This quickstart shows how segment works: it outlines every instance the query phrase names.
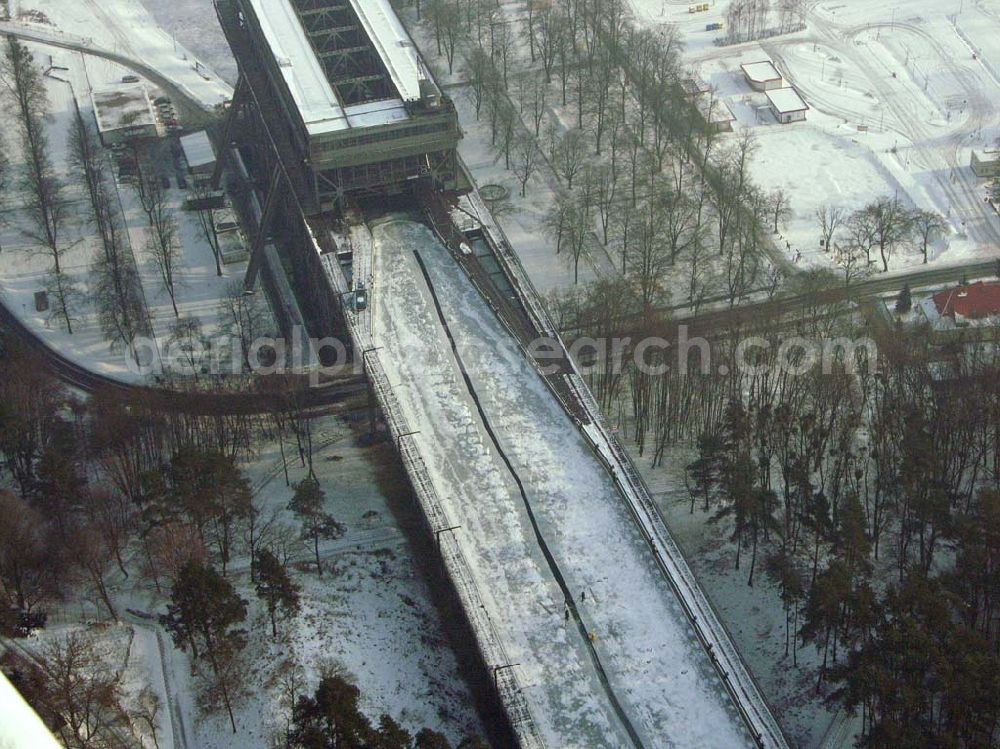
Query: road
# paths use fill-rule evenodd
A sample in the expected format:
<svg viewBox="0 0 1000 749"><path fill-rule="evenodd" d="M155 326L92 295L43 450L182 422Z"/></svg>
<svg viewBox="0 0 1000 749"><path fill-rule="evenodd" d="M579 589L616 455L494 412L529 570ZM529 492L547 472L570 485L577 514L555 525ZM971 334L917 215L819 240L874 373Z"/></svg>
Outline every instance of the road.
<svg viewBox="0 0 1000 749"><path fill-rule="evenodd" d="M931 267L893 275L880 275L854 283L848 287L840 285L819 290L779 296L766 300L694 312L687 306L664 307L660 310L669 315L670 324L688 326L690 332L704 334L745 319L768 319L807 309L849 301L860 301L877 295L899 291L905 285L915 288L957 282L997 275L1000 253L998 249L998 256L993 259L954 266ZM579 333L580 325L564 328L561 332L567 334Z"/></svg>
<svg viewBox="0 0 1000 749"><path fill-rule="evenodd" d="M217 415L267 413L281 407L279 396L260 392L193 392L126 383L94 372L65 357L36 336L12 313L0 303L0 328L14 336L34 353L43 364L63 383L86 394L110 393L168 411L189 413L196 415ZM301 392L289 394L305 407L314 408L329 406L366 393L367 387L364 377L351 371L340 378L316 387L305 386Z"/></svg>
<svg viewBox="0 0 1000 749"><path fill-rule="evenodd" d="M141 60L95 45L90 39L54 31L49 32L26 27L13 22L0 22L0 34L13 36L24 41L31 41L107 59L130 69L152 82L174 100L186 123L197 126L203 126L214 120L214 114L203 105L188 89Z"/></svg>

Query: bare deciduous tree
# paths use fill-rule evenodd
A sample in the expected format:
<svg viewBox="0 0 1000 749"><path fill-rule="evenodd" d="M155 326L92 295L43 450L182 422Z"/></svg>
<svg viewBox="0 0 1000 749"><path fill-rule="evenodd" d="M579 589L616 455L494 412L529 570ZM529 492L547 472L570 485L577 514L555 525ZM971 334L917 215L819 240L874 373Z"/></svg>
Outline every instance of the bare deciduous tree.
<svg viewBox="0 0 1000 749"><path fill-rule="evenodd" d="M792 213L788 198L785 192L780 189L776 189L768 196L768 200L771 216L773 220L773 232L776 234L780 232L780 223L791 217Z"/></svg>
<svg viewBox="0 0 1000 749"><path fill-rule="evenodd" d="M104 605L112 619L117 620L118 614L108 588L108 576L115 557L110 541L97 527L89 523L84 523L69 537L67 547L67 557L73 559L83 582L92 586L94 595L99 603Z"/></svg>
<svg viewBox="0 0 1000 749"><path fill-rule="evenodd" d="M216 266L217 276L221 277L223 273L222 266L222 256L218 233L215 226L214 215L212 208L207 207L213 192L208 184L196 183L192 190L193 197L202 207L196 212L204 239L209 245L212 251Z"/></svg>
<svg viewBox="0 0 1000 749"><path fill-rule="evenodd" d="M889 260L898 244L905 240L911 229L911 213L895 198L881 197L863 208L859 213L864 224L870 229L873 246L878 247L884 273L888 271Z"/></svg>
<svg viewBox="0 0 1000 749"><path fill-rule="evenodd" d="M174 321L168 341L168 351L173 363L181 366L177 370L179 374L197 377L202 368L205 355L209 353L210 344L203 332L201 322L198 317L183 316Z"/></svg>
<svg viewBox="0 0 1000 749"><path fill-rule="evenodd" d="M645 308L658 300L663 290L662 283L667 269L671 263L669 251L664 242L658 225L657 216L648 214L636 228L628 257L629 278L638 289L642 304Z"/></svg>
<svg viewBox="0 0 1000 749"><path fill-rule="evenodd" d="M862 243L855 241L849 241L842 245L835 245L833 249L833 260L843 274L845 287L849 287L851 283L867 276L870 271L870 245L865 245L862 239ZM862 237L866 236L862 233Z"/></svg>
<svg viewBox="0 0 1000 749"><path fill-rule="evenodd" d="M131 349L134 339L146 329L145 306L142 294L141 282L130 251L124 246L120 237L97 254L91 266L91 288L97 309L99 322L104 333L114 346L120 345Z"/></svg>
<svg viewBox="0 0 1000 749"><path fill-rule="evenodd" d="M566 183L568 189L573 189L573 181L583 168L589 155L586 136L579 129L573 129L566 132L559 140L555 148L553 156L553 165L557 173Z"/></svg>
<svg viewBox="0 0 1000 749"><path fill-rule="evenodd" d="M51 552L49 530L40 514L33 508L10 492L0 491L0 516L5 520L0 525L0 591L4 594L4 604L22 611L29 611L53 597L58 591L60 558Z"/></svg>
<svg viewBox="0 0 1000 749"><path fill-rule="evenodd" d="M14 36L8 36L0 72L0 83L7 98L13 106L24 158L23 185L26 201L26 211L32 222L32 230L28 233L50 257L56 274L62 273L60 262L66 248L61 245L60 236L66 217L66 208L62 194L63 186L57 175L51 159L49 140L44 126L48 107L47 94L41 72L28 48Z"/></svg>
<svg viewBox="0 0 1000 749"><path fill-rule="evenodd" d="M122 493L103 486L93 487L89 494L85 507L90 526L97 532L106 548L113 556L123 576L127 578L129 574L126 568L124 556L128 545L136 530L136 506Z"/></svg>
<svg viewBox="0 0 1000 749"><path fill-rule="evenodd" d="M467 91L475 109L475 113L478 121L482 107L496 88L499 74L488 53L479 45L474 45L465 58L465 65L468 70L470 80Z"/></svg>
<svg viewBox="0 0 1000 749"><path fill-rule="evenodd" d="M160 722L163 717L163 704L158 693L147 684L140 691L136 697L130 715L133 722L145 728L153 742L154 749L160 749L158 738Z"/></svg>
<svg viewBox="0 0 1000 749"><path fill-rule="evenodd" d="M3 216L6 206L6 199L5 195L8 184L10 162L7 153L7 145L4 138L0 135L0 227L6 226L6 222ZM1 243L0 245L0 252L4 251Z"/></svg>
<svg viewBox="0 0 1000 749"><path fill-rule="evenodd" d="M513 151L514 160L513 169L519 181L521 197L525 197L527 184L536 170L540 155L534 137L526 131L522 130L517 135L514 142Z"/></svg>
<svg viewBox="0 0 1000 749"><path fill-rule="evenodd" d="M250 372L251 366L250 356L255 341L268 333L270 329L269 308L262 297L263 291L247 292L240 280L235 280L226 288L226 293L220 303L220 323L227 333L236 339L245 369Z"/></svg>
<svg viewBox="0 0 1000 749"><path fill-rule="evenodd" d="M922 259L924 264L928 264L928 249L931 241L947 227L943 217L934 211L916 210L911 214L912 228L921 244Z"/></svg>
<svg viewBox="0 0 1000 749"><path fill-rule="evenodd" d="M71 749L88 749L92 747L121 745L130 725L128 714L122 706L124 695L122 673L109 665L92 637L84 633L75 632L50 641L43 651L40 659L42 669L47 677L48 708L61 718L61 724L54 729L62 744Z"/></svg>
<svg viewBox="0 0 1000 749"><path fill-rule="evenodd" d="M52 269L45 275L45 289L49 302L49 319L58 320L69 334L73 334L73 322L77 320L77 312L83 297L82 293L72 281L68 274L61 270Z"/></svg>
<svg viewBox="0 0 1000 749"><path fill-rule="evenodd" d="M825 204L815 210L815 215L820 224L822 234L821 243L826 252L830 252L833 248L833 242L837 231L843 224L847 217L846 211L841 207Z"/></svg>
<svg viewBox="0 0 1000 749"><path fill-rule="evenodd" d="M177 226L175 218L167 213L158 211L147 236L147 250L158 273L163 287L170 299L175 317L179 317L177 302L178 267L182 259L182 254L177 235Z"/></svg>

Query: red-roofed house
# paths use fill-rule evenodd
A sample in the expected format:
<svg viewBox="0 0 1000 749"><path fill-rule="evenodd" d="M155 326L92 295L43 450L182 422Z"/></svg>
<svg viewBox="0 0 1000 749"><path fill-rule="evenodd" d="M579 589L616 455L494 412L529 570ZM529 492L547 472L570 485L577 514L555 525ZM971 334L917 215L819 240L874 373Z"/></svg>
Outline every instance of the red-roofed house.
<svg viewBox="0 0 1000 749"><path fill-rule="evenodd" d="M939 314L954 319L958 317L975 320L1000 315L1000 282L992 282L988 283L981 281L970 285L960 286L934 294L933 300Z"/></svg>

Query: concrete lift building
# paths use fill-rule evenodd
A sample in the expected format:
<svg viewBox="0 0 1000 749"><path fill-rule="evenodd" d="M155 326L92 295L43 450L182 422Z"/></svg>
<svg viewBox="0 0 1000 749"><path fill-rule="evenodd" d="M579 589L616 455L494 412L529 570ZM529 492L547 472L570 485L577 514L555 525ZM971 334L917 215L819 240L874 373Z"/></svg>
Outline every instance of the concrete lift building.
<svg viewBox="0 0 1000 749"><path fill-rule="evenodd" d="M275 273L287 273L311 333L320 339L340 329L338 306L313 248L319 242L324 253L335 252L329 228L354 207L370 199L382 200L420 190L458 191L469 187L456 156L461 133L453 102L441 91L387 0L215 0L216 11L240 71L232 103L217 144L218 161L211 185L216 189L227 174L227 189L249 237L250 260L244 285L253 289L261 269L280 257L282 268L270 268ZM280 285L265 273L263 280L272 300Z"/></svg>
<svg viewBox="0 0 1000 749"><path fill-rule="evenodd" d="M217 0L218 13L241 70L234 107L238 112L253 101L274 142L307 216L340 207L345 199L405 192L421 181L444 191L457 188L460 181L455 150L461 135L454 106L438 87L387 0Z"/></svg>

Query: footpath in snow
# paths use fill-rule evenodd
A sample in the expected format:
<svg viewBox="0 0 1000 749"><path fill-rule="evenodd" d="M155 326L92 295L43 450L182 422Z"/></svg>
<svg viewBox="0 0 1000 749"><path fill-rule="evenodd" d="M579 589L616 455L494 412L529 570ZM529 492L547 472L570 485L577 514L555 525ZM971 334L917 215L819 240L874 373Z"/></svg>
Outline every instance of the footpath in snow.
<svg viewBox="0 0 1000 749"><path fill-rule="evenodd" d="M666 747L736 747L753 745L724 687L606 472L563 410L446 251L426 227L411 221L390 221L374 227L374 337L397 398L415 433L415 440L468 557L493 619L520 671L536 722L551 747L625 746ZM594 652L567 611L566 600L550 566L557 565ZM461 359L456 358L414 251L418 251ZM533 530L515 473L552 559L547 562ZM612 705L609 690L621 706L634 733L632 740ZM461 370L462 364L485 417L485 422Z"/></svg>

